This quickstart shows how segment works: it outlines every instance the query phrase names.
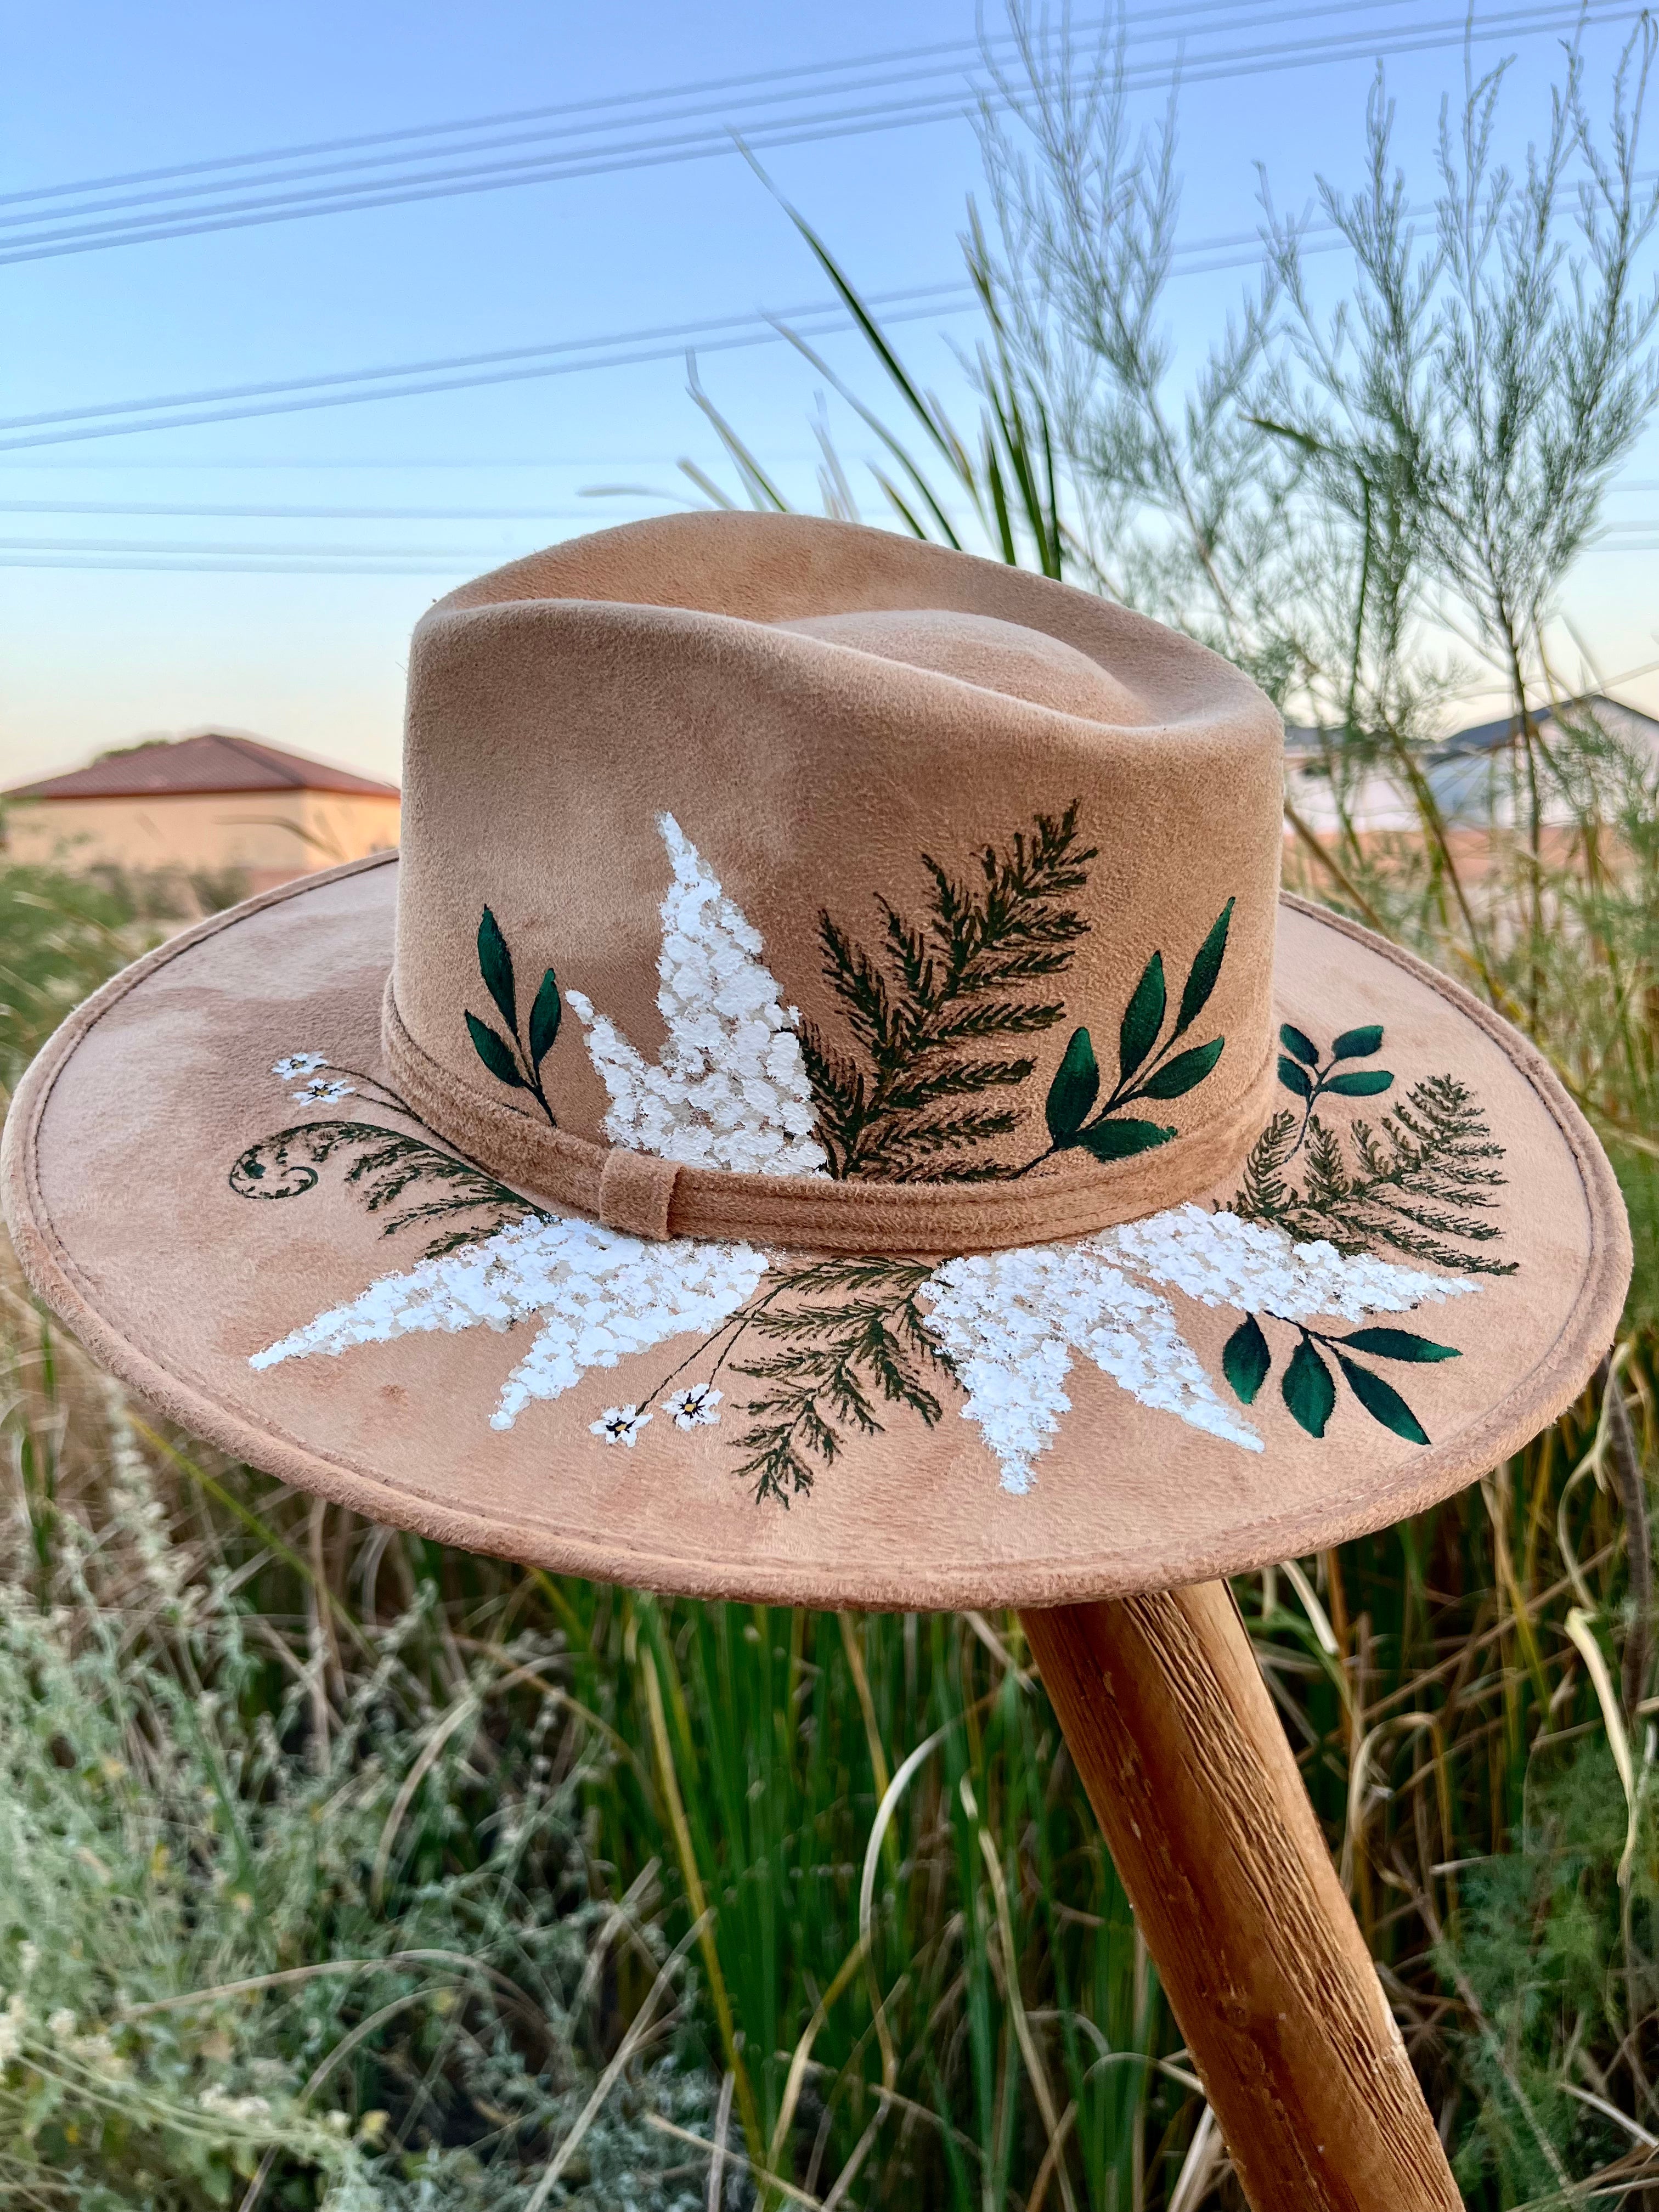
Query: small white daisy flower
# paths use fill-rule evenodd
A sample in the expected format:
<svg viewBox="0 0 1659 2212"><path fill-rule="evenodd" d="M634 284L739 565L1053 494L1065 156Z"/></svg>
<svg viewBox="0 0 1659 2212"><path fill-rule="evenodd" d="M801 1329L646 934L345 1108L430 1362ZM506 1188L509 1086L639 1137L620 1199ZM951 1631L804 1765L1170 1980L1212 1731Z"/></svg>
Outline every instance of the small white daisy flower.
<svg viewBox="0 0 1659 2212"><path fill-rule="evenodd" d="M355 1094L356 1085L338 1079L314 1079L301 1090L290 1095L293 1103L303 1104L331 1103Z"/></svg>
<svg viewBox="0 0 1659 2212"><path fill-rule="evenodd" d="M590 1425L590 1432L603 1438L608 1443L623 1443L631 1448L637 1440L639 1432L653 1417L648 1413L641 1413L635 1404L605 1409L601 1418Z"/></svg>
<svg viewBox="0 0 1659 2212"><path fill-rule="evenodd" d="M287 1080L309 1075L328 1065L325 1056L313 1052L288 1055L273 1065L271 1072L281 1079Z"/></svg>
<svg viewBox="0 0 1659 2212"><path fill-rule="evenodd" d="M679 1389L664 1401L662 1409L672 1417L678 1428L690 1431L699 1425L717 1425L720 1417L715 1409L723 1397L722 1391L709 1383L698 1383Z"/></svg>

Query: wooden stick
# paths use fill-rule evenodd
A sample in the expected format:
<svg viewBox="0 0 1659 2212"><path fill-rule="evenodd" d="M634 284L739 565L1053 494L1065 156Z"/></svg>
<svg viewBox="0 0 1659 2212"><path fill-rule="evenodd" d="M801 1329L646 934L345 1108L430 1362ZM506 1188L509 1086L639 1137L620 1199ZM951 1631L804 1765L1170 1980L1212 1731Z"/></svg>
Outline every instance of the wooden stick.
<svg viewBox="0 0 1659 2212"><path fill-rule="evenodd" d="M1254 2212L1462 2212L1446 2158L1226 1584L1219 1582L1126 1600L1024 1613L1022 1622L1047 1689Z"/></svg>

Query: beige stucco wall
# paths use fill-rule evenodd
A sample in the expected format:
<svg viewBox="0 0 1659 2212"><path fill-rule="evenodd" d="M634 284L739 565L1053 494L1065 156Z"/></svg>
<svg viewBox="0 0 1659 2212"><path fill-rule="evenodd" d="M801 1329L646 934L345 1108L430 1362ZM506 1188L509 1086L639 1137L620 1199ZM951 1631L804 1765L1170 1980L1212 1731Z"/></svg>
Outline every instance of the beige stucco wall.
<svg viewBox="0 0 1659 2212"><path fill-rule="evenodd" d="M253 890L397 845L400 808L398 799L306 792L13 802L4 814L5 856L9 861L195 872L244 871Z"/></svg>

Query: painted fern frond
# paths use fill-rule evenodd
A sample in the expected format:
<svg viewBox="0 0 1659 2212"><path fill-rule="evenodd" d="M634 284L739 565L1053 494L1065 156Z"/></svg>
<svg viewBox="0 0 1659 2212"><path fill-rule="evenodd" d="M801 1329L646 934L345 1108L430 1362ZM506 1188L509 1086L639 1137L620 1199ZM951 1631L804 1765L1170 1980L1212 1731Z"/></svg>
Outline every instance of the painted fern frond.
<svg viewBox="0 0 1659 2212"><path fill-rule="evenodd" d="M935 1426L944 1410L932 1384L952 1374L950 1359L928 1333L915 1300L932 1273L931 1265L872 1256L806 1261L769 1280L765 1303L750 1310L746 1327L769 1346L734 1370L763 1386L745 1408L750 1425L741 1441L745 1457L738 1472L755 1484L757 1501L770 1497L784 1504L811 1488L816 1465L832 1465L850 1431L866 1436L881 1432L880 1406L903 1407Z"/></svg>
<svg viewBox="0 0 1659 2212"><path fill-rule="evenodd" d="M1080 844L1075 803L1058 817L1041 815L1000 848L987 845L977 856L977 874L962 877L924 855L933 890L925 915L909 918L882 901L883 932L871 950L825 911L819 919L824 974L843 1010L851 1050L809 1021L800 1024L801 1049L832 1174L841 1177L988 1179L1012 1172L981 1158L957 1157L940 1165L942 1152L964 1155L1014 1127L1013 1114L941 1117L936 1110L950 1099L1016 1087L1030 1079L1035 1063L1024 1058L974 1059L970 1048L988 1039L1038 1034L1062 1018L1063 1006L1031 988L1064 972L1087 925L1066 900L1084 888L1095 849Z"/></svg>
<svg viewBox="0 0 1659 2212"><path fill-rule="evenodd" d="M347 1119L291 1125L246 1150L230 1170L229 1185L240 1196L277 1200L297 1196L316 1187L321 1169L337 1159L349 1159L343 1179L361 1195L368 1212L386 1215L383 1235L441 1220L456 1224L427 1247L424 1256L435 1258L526 1220L547 1218L540 1209L474 1164L404 1133ZM403 1205L404 1195L416 1189L424 1194L419 1204Z"/></svg>
<svg viewBox="0 0 1659 2212"><path fill-rule="evenodd" d="M1345 1138L1317 1114L1307 1123L1304 1177L1300 1188L1288 1180L1297 1119L1293 1114L1276 1114L1253 1148L1231 1209L1243 1218L1273 1222L1302 1242L1324 1239L1346 1254L1386 1247L1418 1261L1464 1273L1498 1275L1513 1273L1516 1264L1483 1250L1504 1234L1491 1216L1507 1180L1498 1164L1504 1156L1471 1090L1448 1073L1419 1082L1400 1105L1375 1125L1356 1119Z"/></svg>

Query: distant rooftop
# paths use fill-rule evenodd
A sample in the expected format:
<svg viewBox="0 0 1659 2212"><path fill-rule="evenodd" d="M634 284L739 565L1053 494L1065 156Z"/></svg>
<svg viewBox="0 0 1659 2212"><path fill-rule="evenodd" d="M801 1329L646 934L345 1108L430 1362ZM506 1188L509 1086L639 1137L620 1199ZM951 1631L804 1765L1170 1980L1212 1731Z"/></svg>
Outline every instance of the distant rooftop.
<svg viewBox="0 0 1659 2212"><path fill-rule="evenodd" d="M209 732L175 740L163 740L105 756L83 769L14 787L0 794L9 799L107 799L305 791L397 799L398 787L249 738Z"/></svg>
<svg viewBox="0 0 1659 2212"><path fill-rule="evenodd" d="M1606 694L1595 693L1537 709L1534 720L1541 729L1553 726L1564 715L1597 723L1605 730L1626 740L1652 744L1659 736L1659 722ZM1488 755L1504 750L1519 735L1520 723L1513 714L1462 728L1425 748L1425 758L1444 760L1467 755ZM1322 732L1316 726L1291 724L1285 727L1285 751L1293 757L1322 756L1328 743L1340 746L1343 733L1337 729Z"/></svg>

